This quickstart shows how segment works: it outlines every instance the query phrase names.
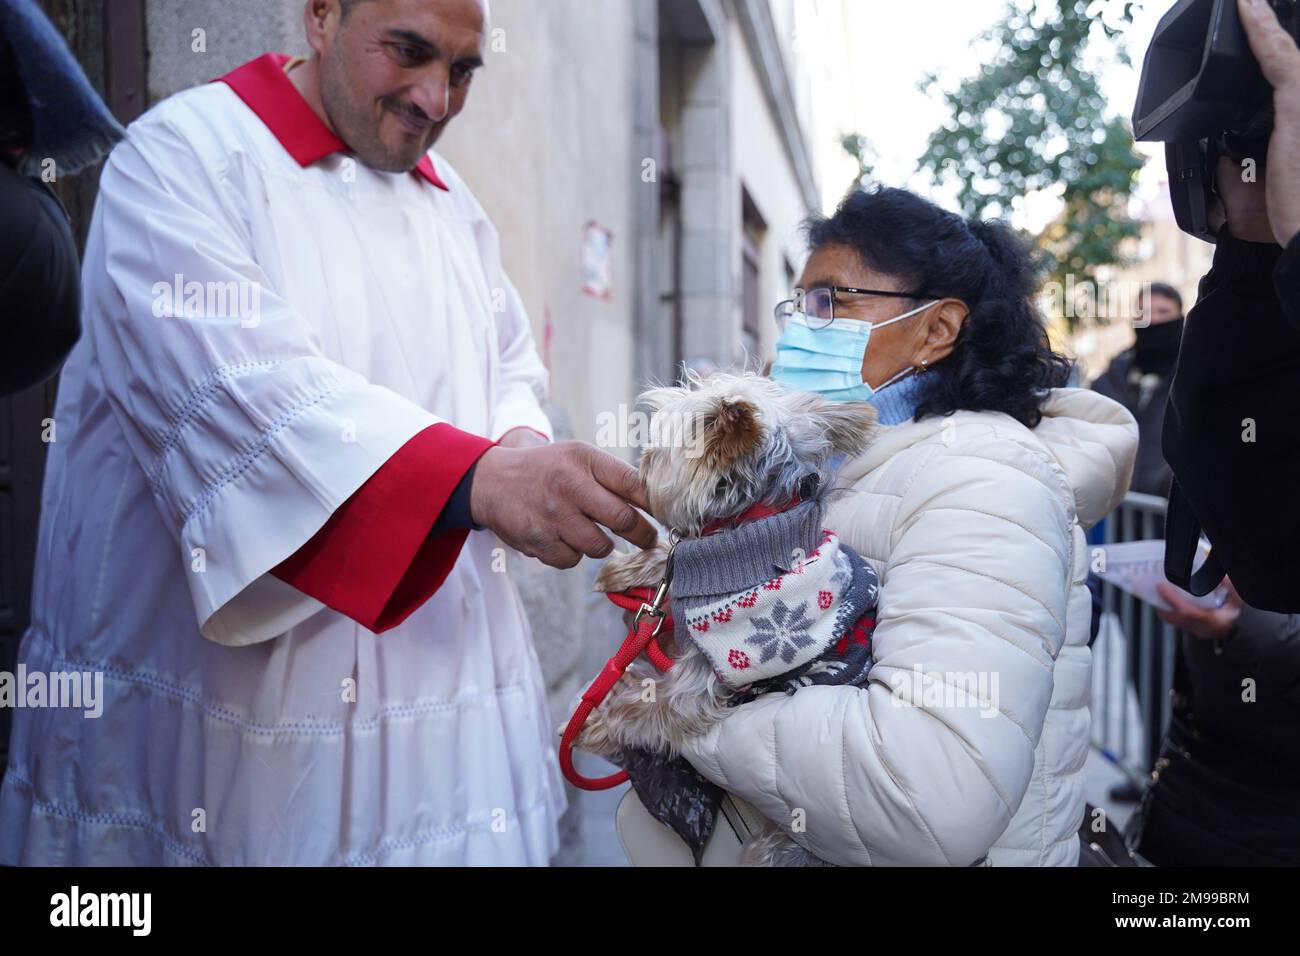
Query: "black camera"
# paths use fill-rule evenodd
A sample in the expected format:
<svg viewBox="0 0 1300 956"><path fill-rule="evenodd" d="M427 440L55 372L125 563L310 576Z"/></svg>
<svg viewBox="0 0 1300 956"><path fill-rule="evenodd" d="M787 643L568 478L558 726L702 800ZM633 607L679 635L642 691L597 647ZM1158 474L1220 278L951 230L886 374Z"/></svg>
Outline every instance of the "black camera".
<svg viewBox="0 0 1300 956"><path fill-rule="evenodd" d="M1160 21L1145 59L1133 119L1136 140L1166 142L1166 159L1173 207L1179 228L1208 242L1216 242L1210 216L1216 201L1215 180L1219 157L1226 156L1240 164L1252 159L1262 173L1273 124L1272 92L1254 56L1238 14L1236 0L1179 0ZM1300 40L1300 0L1267 0L1288 32Z"/></svg>

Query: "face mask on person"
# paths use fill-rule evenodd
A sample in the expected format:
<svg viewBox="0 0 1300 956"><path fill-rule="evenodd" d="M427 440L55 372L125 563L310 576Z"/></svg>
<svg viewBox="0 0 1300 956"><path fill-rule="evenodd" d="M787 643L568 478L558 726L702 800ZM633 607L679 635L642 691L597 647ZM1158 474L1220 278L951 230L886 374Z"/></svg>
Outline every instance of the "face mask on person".
<svg viewBox="0 0 1300 956"><path fill-rule="evenodd" d="M819 394L832 401L868 401L880 390L908 375L913 370L907 367L876 388L862 379L862 368L872 331L914 316L940 301L936 300L903 314L875 324L853 319L835 319L828 325L815 329L809 326L805 313L794 313L787 322L777 345L778 356L770 374L773 379L792 388Z"/></svg>
<svg viewBox="0 0 1300 956"><path fill-rule="evenodd" d="M1135 364L1141 371L1162 374L1171 374L1178 357L1184 323L1184 319L1178 319L1135 329Z"/></svg>

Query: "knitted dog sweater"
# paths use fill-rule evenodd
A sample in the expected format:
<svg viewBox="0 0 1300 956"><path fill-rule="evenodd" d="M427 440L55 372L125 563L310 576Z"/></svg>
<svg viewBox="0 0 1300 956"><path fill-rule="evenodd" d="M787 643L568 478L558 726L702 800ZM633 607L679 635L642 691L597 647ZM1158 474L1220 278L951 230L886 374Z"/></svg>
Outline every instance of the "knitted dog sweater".
<svg viewBox="0 0 1300 956"><path fill-rule="evenodd" d="M721 682L734 689L793 689L811 684L862 684L870 667L870 638L879 583L874 570L832 531L822 528L820 503L808 500L786 511L701 538L683 540L677 544L671 593L677 635L689 637L709 659Z"/></svg>
<svg viewBox="0 0 1300 956"><path fill-rule="evenodd" d="M682 540L676 547L672 587L675 634L688 637L706 654L723 683L736 690L727 703L736 706L772 690L790 693L810 684L864 685L869 674L878 578L872 568L833 533L822 528L820 503L809 500L787 511L702 538ZM647 811L683 838L699 863L720 812L721 790L698 773L686 760L663 752L625 751L619 760Z"/></svg>

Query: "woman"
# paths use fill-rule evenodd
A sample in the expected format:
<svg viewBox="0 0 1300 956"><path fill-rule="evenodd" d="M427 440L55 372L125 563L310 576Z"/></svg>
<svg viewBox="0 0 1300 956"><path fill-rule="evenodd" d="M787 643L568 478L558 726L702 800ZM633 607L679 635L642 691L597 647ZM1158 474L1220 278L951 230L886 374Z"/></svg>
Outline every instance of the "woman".
<svg viewBox="0 0 1300 956"><path fill-rule="evenodd" d="M1061 389L1070 365L1052 350L1031 301L1036 284L1028 253L1004 224L965 221L903 190L850 193L833 217L809 222L810 255L796 299L778 311L786 320L772 377L841 400L872 400L885 427L862 457L844 463L826 521L879 571L882 585L869 688L809 687L792 696L772 694L742 706L687 748L685 755L702 774L746 799L819 857L840 865L1075 865L1083 810L1083 769L1089 741L1088 556L1083 531L1117 504L1128 487L1138 442L1137 424L1122 406L1087 390Z"/></svg>

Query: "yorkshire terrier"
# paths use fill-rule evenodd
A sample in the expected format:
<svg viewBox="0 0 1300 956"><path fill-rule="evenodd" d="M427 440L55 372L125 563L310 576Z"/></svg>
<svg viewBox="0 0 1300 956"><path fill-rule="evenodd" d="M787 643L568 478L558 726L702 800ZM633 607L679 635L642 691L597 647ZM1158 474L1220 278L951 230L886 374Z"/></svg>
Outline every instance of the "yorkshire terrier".
<svg viewBox="0 0 1300 956"><path fill-rule="evenodd" d="M684 739L704 733L738 704L770 691L788 692L815 683L864 685L870 662L870 628L874 626L876 575L864 561L819 524L833 465L864 450L876 429L876 410L866 402L835 403L749 373L690 377L679 386L650 389L639 398L652 412L651 437L639 464L652 515L676 537L671 590L674 630L660 634L661 646L674 665L662 674L640 655L590 717L576 741L577 748L626 766L647 808L691 842L698 861L708 834L692 839L654 809L655 795L646 793L633 768L645 767L645 758L679 763L675 774L644 775L659 782L695 772L678 756ZM597 576L596 590L609 593L659 585L667 570L671 546L661 540L653 549L611 556ZM781 866L822 864L773 823L769 823L744 847L744 865Z"/></svg>

